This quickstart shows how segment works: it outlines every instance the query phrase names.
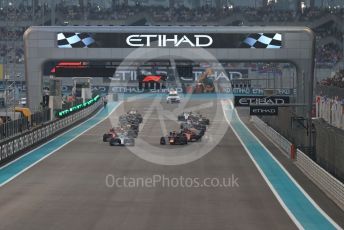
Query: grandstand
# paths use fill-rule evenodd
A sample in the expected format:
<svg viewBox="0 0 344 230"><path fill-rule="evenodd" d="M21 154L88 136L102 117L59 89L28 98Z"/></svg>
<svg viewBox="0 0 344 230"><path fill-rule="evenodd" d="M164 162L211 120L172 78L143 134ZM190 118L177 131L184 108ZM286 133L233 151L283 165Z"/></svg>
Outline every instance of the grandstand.
<svg viewBox="0 0 344 230"><path fill-rule="evenodd" d="M258 25L305 25L311 28L316 32L317 40L316 59L318 68L327 69L326 74L343 66L343 28L344 6L338 5L332 1L333 6L327 1L321 1L323 5L316 1L309 1L314 3L303 8L289 6L285 6L281 0L274 4L263 5L263 1L215 1L166 1L160 1L160 5L155 3L158 1L86 1L81 0L77 1L41 1L33 0L31 1L2 1L0 11L0 62L5 65L15 63L20 65L15 68L24 75L22 66L24 55L22 37L24 31L31 25L177 25L236 25L241 26ZM322 74L318 74L318 79L327 78ZM323 74L324 71L317 71ZM189 2L193 4L185 4Z"/></svg>
<svg viewBox="0 0 344 230"><path fill-rule="evenodd" d="M0 202L4 205L0 210L1 229L251 229L344 229L344 4L343 0L0 0Z"/></svg>

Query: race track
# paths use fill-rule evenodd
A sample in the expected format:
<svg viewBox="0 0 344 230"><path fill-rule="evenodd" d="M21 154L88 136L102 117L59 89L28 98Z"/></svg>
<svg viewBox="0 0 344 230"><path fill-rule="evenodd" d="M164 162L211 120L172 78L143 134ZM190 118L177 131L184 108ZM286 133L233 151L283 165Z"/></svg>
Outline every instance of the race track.
<svg viewBox="0 0 344 230"><path fill-rule="evenodd" d="M233 131L227 123L219 100L190 100L180 109L175 105L164 104L159 98L149 99L125 101L110 117L11 181L0 188L0 229L45 229L131 229L167 230L182 229L188 230L195 229L296 229L297 227L280 204L259 172ZM202 142L191 143L186 146L159 146L159 138L167 131L178 129L178 123L172 119L180 112L188 109L197 110L211 119L211 124ZM165 187L161 186L145 187L122 187L105 185L110 175L117 178L147 178L156 175L172 178L237 178L238 186L224 187ZM115 124L119 115L131 108L135 108L144 115L144 121L135 147L112 147L101 141L102 134ZM204 150L211 151L203 155Z"/></svg>

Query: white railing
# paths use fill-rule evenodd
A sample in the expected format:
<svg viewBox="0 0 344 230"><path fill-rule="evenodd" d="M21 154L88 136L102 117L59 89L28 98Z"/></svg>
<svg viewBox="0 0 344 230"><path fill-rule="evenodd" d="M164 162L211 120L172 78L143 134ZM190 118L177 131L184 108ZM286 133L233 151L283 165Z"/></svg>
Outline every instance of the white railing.
<svg viewBox="0 0 344 230"><path fill-rule="evenodd" d="M294 161L295 165L314 183L331 199L344 211L344 184L338 180L311 159L304 153L298 149ZM273 143L277 145L283 150L284 150L284 154L288 156L291 151L291 143L285 138L264 122L256 116L252 116L251 120L258 129L270 139Z"/></svg>
<svg viewBox="0 0 344 230"><path fill-rule="evenodd" d="M302 172L311 180L323 191L344 211L344 184L335 178L316 163L300 150L297 150L296 159L295 163Z"/></svg>
<svg viewBox="0 0 344 230"><path fill-rule="evenodd" d="M283 150L284 155L286 155L289 159L290 157L291 150L292 146L292 143L290 142L280 134L256 116L252 116L251 119L251 120L257 129L258 129L274 143L280 148Z"/></svg>

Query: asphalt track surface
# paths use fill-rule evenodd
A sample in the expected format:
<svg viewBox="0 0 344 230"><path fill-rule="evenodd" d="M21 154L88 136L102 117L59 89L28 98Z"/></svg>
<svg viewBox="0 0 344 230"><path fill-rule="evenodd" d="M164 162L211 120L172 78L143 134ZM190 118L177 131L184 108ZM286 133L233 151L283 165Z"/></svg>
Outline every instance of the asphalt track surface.
<svg viewBox="0 0 344 230"><path fill-rule="evenodd" d="M142 99L123 103L111 117L82 135L24 173L0 188L0 229L161 229L296 229L295 225L275 197L233 132L228 126L222 112L214 116L214 111L222 105L217 101L195 100L188 102L183 110L189 108L196 110L211 118L211 125L202 142L191 143L186 146L159 146L159 139L166 131L178 129L178 124L170 118L180 112L177 105L168 105L162 102ZM101 141L102 134L116 123L118 115L131 108L135 108L144 115L144 123L141 128L140 137L137 143L143 142L148 149L160 149L156 156L146 156L152 161L161 161L165 164L156 164L143 159L146 155L134 154L132 149L125 147L112 147ZM117 178L148 178L158 175L168 178L236 178L239 186L223 187L171 187L159 185L151 187L130 187L107 186L106 181L108 174ZM177 163L168 154L174 154L175 150L185 155L189 147L201 151L212 144L214 148L210 152L196 160L180 165L167 165Z"/></svg>

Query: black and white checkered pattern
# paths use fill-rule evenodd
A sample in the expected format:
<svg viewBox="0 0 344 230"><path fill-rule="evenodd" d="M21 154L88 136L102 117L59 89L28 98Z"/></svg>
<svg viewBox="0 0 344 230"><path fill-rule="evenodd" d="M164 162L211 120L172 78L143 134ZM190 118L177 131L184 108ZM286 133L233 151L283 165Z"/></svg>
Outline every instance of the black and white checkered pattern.
<svg viewBox="0 0 344 230"><path fill-rule="evenodd" d="M244 48L281 48L282 46L282 35L279 33L253 33L255 34L251 34L243 41L242 46Z"/></svg>
<svg viewBox="0 0 344 230"><path fill-rule="evenodd" d="M58 33L57 36L57 40L58 48L86 48L95 43L95 41L89 34L85 33Z"/></svg>

